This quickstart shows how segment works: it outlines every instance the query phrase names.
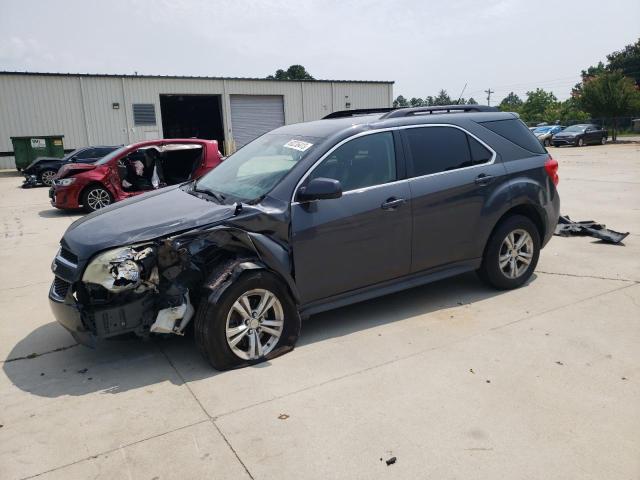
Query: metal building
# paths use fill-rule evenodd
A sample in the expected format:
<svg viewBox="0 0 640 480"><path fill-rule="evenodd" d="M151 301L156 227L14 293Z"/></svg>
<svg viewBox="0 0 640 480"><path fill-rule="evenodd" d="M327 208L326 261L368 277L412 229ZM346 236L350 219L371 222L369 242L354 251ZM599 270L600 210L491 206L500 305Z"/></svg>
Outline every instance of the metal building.
<svg viewBox="0 0 640 480"><path fill-rule="evenodd" d="M228 154L265 132L282 125L318 119L336 110L392 106L393 82L381 81L340 81L334 80L290 81L238 78L72 74L0 72L0 168L12 168L14 163L10 136L64 135L64 146L66 150L91 145L119 145L147 139L187 137L197 137L218 140L223 151Z"/></svg>

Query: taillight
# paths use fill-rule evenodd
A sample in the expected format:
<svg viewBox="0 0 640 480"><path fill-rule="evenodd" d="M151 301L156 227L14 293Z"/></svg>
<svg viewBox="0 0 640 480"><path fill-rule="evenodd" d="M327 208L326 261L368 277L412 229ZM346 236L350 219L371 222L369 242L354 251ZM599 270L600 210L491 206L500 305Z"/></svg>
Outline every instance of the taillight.
<svg viewBox="0 0 640 480"><path fill-rule="evenodd" d="M545 170L553 183L557 186L559 181L558 170L558 162L549 155L549 157L544 165Z"/></svg>

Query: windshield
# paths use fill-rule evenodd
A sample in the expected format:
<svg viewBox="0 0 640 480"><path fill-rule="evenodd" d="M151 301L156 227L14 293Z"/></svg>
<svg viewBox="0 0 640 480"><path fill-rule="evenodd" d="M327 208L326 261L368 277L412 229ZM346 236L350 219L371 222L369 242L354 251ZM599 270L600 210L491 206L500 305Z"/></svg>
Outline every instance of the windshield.
<svg viewBox="0 0 640 480"><path fill-rule="evenodd" d="M575 125L568 127L563 131L568 132L583 132L586 128L586 126L584 125Z"/></svg>
<svg viewBox="0 0 640 480"><path fill-rule="evenodd" d="M552 130L553 127L539 127L534 130L534 133L546 133Z"/></svg>
<svg viewBox="0 0 640 480"><path fill-rule="evenodd" d="M95 162L96 165L100 165L105 164L112 160L112 159L116 157L128 147L124 146L113 151L105 156L99 160Z"/></svg>
<svg viewBox="0 0 640 480"><path fill-rule="evenodd" d="M65 156L64 154L63 160L64 160L68 161L71 157L77 153L78 153L79 150L77 149L75 149L70 152L68 152Z"/></svg>
<svg viewBox="0 0 640 480"><path fill-rule="evenodd" d="M197 181L195 186L197 190L214 192L221 195L231 201L251 202L262 197L272 189L297 163L314 149L320 139L315 137L305 137L280 134L265 134L245 146L229 157L213 170Z"/></svg>

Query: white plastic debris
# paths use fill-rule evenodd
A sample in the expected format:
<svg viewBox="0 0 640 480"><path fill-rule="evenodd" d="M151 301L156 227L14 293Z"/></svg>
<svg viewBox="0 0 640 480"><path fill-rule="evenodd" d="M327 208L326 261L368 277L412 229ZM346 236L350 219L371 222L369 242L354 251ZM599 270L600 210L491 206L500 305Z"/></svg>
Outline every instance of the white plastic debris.
<svg viewBox="0 0 640 480"><path fill-rule="evenodd" d="M188 293L184 297L184 302L180 305L163 309L159 311L155 322L150 326L150 331L154 333L172 333L182 335L184 330L194 314L194 309L190 301Z"/></svg>

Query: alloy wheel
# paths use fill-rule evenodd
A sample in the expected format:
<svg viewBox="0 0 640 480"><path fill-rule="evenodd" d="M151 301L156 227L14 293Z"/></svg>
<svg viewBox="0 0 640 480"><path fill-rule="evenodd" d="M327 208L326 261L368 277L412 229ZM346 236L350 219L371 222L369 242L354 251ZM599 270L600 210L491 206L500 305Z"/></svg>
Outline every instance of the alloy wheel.
<svg viewBox="0 0 640 480"><path fill-rule="evenodd" d="M534 246L532 237L526 230L520 229L516 229L508 234L503 241L499 252L498 259L499 267L503 274L508 278L514 279L519 277L525 273L531 263L534 253Z"/></svg>
<svg viewBox="0 0 640 480"><path fill-rule="evenodd" d="M95 188L90 191L87 195L87 201L88 205L91 210L97 210L103 208L111 204L111 199L109 193L105 190L101 188Z"/></svg>
<svg viewBox="0 0 640 480"><path fill-rule="evenodd" d="M52 186L53 179L57 172L56 172L52 170L46 170L41 173L41 179L44 185L48 186Z"/></svg>
<svg viewBox="0 0 640 480"><path fill-rule="evenodd" d="M270 353L278 342L282 334L284 326L284 316L282 304L272 292L264 289L253 289L242 294L233 304L227 316L226 325L226 335L227 343L233 353L244 360L256 360Z"/></svg>

